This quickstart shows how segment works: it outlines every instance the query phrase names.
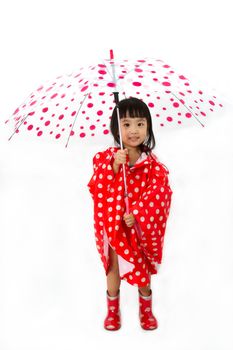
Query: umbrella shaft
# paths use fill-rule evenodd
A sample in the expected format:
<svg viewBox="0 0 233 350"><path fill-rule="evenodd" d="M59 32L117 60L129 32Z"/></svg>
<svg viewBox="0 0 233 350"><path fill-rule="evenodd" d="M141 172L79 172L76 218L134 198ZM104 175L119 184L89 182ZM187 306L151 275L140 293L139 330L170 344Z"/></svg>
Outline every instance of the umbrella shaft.
<svg viewBox="0 0 233 350"><path fill-rule="evenodd" d="M122 136L120 122L120 116L119 109L118 105L116 105L117 109L117 116L118 122L119 136L120 144L122 151L123 149L123 147Z"/></svg>
<svg viewBox="0 0 233 350"><path fill-rule="evenodd" d="M124 195L125 193L126 206L126 210L127 214L129 214L128 197L127 186L126 179L125 164L122 164L123 171L124 187L125 191ZM121 130L120 123L120 116L119 109L118 105L116 105L117 109L117 113L118 125L119 133L120 145L122 150L124 149L123 146Z"/></svg>

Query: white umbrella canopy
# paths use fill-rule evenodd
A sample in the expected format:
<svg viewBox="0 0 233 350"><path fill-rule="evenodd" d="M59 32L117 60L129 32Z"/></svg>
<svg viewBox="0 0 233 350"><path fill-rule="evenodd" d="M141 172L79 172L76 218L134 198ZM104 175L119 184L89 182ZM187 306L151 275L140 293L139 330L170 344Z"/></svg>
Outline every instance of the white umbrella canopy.
<svg viewBox="0 0 233 350"><path fill-rule="evenodd" d="M132 96L142 99L149 107L151 112L153 125L156 130L163 128L177 128L196 125L204 126L207 120L214 112L218 112L223 106L216 96L210 94L189 81L184 74L179 74L168 64L162 60L152 58L124 60L115 60L112 53L110 58L95 64L78 68L75 72L58 76L54 80L49 81L35 89L15 111L10 119L6 120L7 124L14 123L14 130L9 139L16 133L20 134L29 133L36 137L46 137L56 141L62 141L67 148L70 138L90 141L96 138L101 139L110 133L109 127L112 111L115 105L114 100L114 91L119 92L119 100Z"/></svg>

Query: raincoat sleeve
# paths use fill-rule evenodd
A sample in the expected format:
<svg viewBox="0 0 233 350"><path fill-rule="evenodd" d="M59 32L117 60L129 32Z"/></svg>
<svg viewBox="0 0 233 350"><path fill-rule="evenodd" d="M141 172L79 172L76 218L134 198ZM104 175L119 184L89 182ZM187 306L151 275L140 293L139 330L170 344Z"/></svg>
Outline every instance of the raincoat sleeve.
<svg viewBox="0 0 233 350"><path fill-rule="evenodd" d="M105 151L103 152L98 152L93 158L93 174L88 184L88 187L93 199L95 198L95 195L97 195L101 188L100 180L104 183L105 187L105 191L109 191L114 182L114 179L115 175L113 171L113 163L114 159L113 157L113 153L112 153Z"/></svg>
<svg viewBox="0 0 233 350"><path fill-rule="evenodd" d="M167 168L161 163L157 163L157 165L153 166L149 175L147 184L141 194L139 200L132 202L130 207L130 211L134 216L136 220L140 226L142 233L146 235L153 228L158 232L160 236L163 236L165 232L166 223L169 213L171 201L172 191L169 184L168 176L169 172Z"/></svg>

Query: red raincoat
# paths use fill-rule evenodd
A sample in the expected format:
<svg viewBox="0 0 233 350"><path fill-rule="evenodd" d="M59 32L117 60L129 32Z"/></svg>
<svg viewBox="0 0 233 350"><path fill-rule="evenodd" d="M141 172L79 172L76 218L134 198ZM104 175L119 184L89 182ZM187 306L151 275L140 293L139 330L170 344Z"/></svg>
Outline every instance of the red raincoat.
<svg viewBox="0 0 233 350"><path fill-rule="evenodd" d="M169 214L172 192L168 180L169 171L157 158L152 152L148 156L144 151L133 166L130 166L128 160L125 165L126 171L130 213L132 212L136 220L134 227L127 227L122 217L126 211L124 196L124 189L123 170L121 165L117 174L114 174L113 170L114 154L121 148L111 147L102 152L98 152L93 159L93 165L94 173L89 182L88 187L94 201L94 225L97 249L100 255L106 274L107 275L110 263L109 258L109 244L118 256L120 278L135 286L141 287L150 284L150 274L157 274L157 264L161 264L164 237L167 219Z"/></svg>

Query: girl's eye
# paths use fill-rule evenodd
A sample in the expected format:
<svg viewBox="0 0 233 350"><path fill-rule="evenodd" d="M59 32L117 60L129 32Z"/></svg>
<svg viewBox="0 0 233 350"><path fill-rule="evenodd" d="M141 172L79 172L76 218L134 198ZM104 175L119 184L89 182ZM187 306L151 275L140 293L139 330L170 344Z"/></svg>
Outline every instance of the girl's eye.
<svg viewBox="0 0 233 350"><path fill-rule="evenodd" d="M129 126L129 123L125 123L125 124L122 125L124 126Z"/></svg>
<svg viewBox="0 0 233 350"><path fill-rule="evenodd" d="M144 123L140 123L137 125L142 125L143 127Z"/></svg>

